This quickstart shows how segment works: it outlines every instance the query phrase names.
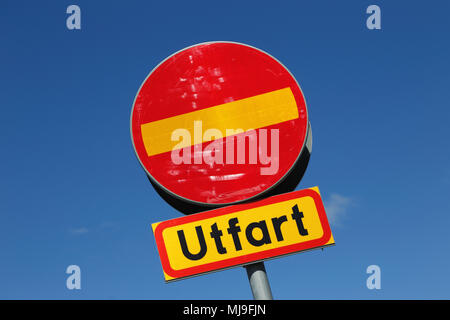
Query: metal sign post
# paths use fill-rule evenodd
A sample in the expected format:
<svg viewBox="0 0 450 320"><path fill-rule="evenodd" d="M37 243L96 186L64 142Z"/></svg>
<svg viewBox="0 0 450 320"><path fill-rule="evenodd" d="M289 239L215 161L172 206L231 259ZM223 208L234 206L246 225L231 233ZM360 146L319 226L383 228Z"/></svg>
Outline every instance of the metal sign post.
<svg viewBox="0 0 450 320"><path fill-rule="evenodd" d="M259 262L251 264L245 266L250 284L254 300L273 300L273 298L265 267L263 262Z"/></svg>

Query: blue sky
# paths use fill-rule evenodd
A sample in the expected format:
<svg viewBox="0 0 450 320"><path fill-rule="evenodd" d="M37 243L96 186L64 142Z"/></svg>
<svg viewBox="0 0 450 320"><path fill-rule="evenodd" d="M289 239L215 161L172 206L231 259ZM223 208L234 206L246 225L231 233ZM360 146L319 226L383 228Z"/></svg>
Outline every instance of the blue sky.
<svg viewBox="0 0 450 320"><path fill-rule="evenodd" d="M450 5L448 1L354 1L114 1L2 1L0 5L0 141L1 151L0 182L0 299L252 299L245 269L239 267L165 285L150 223L181 216L155 194L135 156L129 134L129 117L135 93L151 69L167 56L187 46L206 41L223 40L242 42L262 49L279 59L296 77L305 95L313 131L313 153L306 173L298 189L319 185L330 218L336 246L267 261L266 265L274 297L280 299L413 299L450 298L450 242L447 234L450 223L450 176L449 119L450 43L448 39ZM72 264L80 265L82 275L82 290L67 290L65 269ZM66 27L66 7L75 3L81 7L81 30L70 31ZM366 29L366 9L372 3L381 7L382 30ZM366 268L373 263L381 267L381 290L368 290Z"/></svg>

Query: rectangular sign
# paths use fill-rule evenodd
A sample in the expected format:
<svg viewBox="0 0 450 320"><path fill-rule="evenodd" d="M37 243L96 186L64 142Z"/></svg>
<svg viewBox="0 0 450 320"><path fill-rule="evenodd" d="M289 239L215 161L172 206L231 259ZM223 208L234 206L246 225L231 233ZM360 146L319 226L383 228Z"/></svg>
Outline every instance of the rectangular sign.
<svg viewBox="0 0 450 320"><path fill-rule="evenodd" d="M170 281L272 258L305 250L327 246L335 244L318 188L312 188L275 196L252 203L235 205L152 224L154 234L163 269L165 280Z"/></svg>
<svg viewBox="0 0 450 320"><path fill-rule="evenodd" d="M155 155L173 150L175 144L172 135L174 131L179 128L184 128L190 130L191 136L195 136L195 131L191 126L195 121L202 120L203 131L214 128L224 133L224 137L235 134L234 130L227 134L227 129L236 128L240 128L244 130L260 128L299 118L298 110L294 95L289 87L286 88L231 102L191 112L160 120L147 123L141 125L141 132L144 145L148 156ZM184 148L191 145L209 141L210 139L200 137L200 141L194 141L187 143L182 142L177 144L176 149Z"/></svg>

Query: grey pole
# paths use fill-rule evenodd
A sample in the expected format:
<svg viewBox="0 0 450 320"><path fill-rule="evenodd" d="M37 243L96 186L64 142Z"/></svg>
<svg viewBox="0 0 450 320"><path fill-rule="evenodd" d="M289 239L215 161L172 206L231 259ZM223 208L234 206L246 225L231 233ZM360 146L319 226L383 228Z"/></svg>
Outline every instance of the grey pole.
<svg viewBox="0 0 450 320"><path fill-rule="evenodd" d="M273 298L269 282L267 276L264 264L263 262L260 262L251 264L245 266L250 284L254 300L273 300Z"/></svg>

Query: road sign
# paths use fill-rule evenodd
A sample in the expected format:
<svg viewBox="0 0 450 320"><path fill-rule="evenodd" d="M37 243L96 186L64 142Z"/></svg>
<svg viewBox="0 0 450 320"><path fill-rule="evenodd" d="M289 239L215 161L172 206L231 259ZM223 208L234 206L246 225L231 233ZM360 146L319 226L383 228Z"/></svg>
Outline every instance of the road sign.
<svg viewBox="0 0 450 320"><path fill-rule="evenodd" d="M131 117L131 135L136 154L152 183L164 198L168 195L186 204L211 206L222 206L262 197L281 184L289 181L288 177L306 149L311 137L305 100L299 85L289 71L277 60L263 51L243 44L227 42L209 42L189 47L174 54L159 64L148 76L139 90L134 102ZM188 208L188 205L180 205L178 209ZM300 180L302 173L295 176Z"/></svg>
<svg viewBox="0 0 450 320"><path fill-rule="evenodd" d="M267 259L306 250L334 244L334 240L330 229L318 188L312 188L276 196L252 203L235 205L153 224L152 226L166 281L170 281Z"/></svg>

